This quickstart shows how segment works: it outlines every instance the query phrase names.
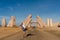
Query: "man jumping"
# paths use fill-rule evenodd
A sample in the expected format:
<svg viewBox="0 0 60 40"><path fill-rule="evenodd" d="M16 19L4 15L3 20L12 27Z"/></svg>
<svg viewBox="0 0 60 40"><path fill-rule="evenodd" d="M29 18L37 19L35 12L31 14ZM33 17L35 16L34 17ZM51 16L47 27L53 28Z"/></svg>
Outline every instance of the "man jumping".
<svg viewBox="0 0 60 40"><path fill-rule="evenodd" d="M26 24L21 23L23 24L20 25L23 31L26 31L27 29L25 25Z"/></svg>

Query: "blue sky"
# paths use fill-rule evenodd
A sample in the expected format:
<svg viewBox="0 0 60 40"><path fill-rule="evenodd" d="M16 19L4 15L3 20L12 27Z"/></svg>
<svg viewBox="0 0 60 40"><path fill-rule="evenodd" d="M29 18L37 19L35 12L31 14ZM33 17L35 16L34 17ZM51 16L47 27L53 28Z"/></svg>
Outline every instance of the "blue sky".
<svg viewBox="0 0 60 40"><path fill-rule="evenodd" d="M45 22L47 18L52 18L54 22L60 22L60 1L58 0L0 0L0 21L1 21L3 16L5 16L7 20L7 23L10 19L10 16L16 16L16 18L17 24L21 23L27 16L27 15L32 14L33 20L37 18L36 17L38 14Z"/></svg>

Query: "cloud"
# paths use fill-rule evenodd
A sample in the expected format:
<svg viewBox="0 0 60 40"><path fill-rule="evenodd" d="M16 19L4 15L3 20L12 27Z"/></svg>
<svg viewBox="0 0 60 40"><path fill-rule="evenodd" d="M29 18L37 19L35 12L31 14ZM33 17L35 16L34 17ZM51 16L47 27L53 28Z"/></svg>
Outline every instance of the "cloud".
<svg viewBox="0 0 60 40"><path fill-rule="evenodd" d="M21 5L22 4L17 4L17 7L20 7Z"/></svg>
<svg viewBox="0 0 60 40"><path fill-rule="evenodd" d="M0 16L0 20L1 19L4 17L7 19L11 19L10 18L9 16Z"/></svg>
<svg viewBox="0 0 60 40"><path fill-rule="evenodd" d="M4 10L4 8L0 8L0 12Z"/></svg>
<svg viewBox="0 0 60 40"><path fill-rule="evenodd" d="M3 16L0 16L1 19Z"/></svg>
<svg viewBox="0 0 60 40"><path fill-rule="evenodd" d="M6 7L10 10L13 11L14 10L13 7Z"/></svg>
<svg viewBox="0 0 60 40"><path fill-rule="evenodd" d="M14 9L21 7L21 4L17 3L19 4L16 4L16 5L12 7L12 6L7 7L7 9L11 10L9 11L14 11Z"/></svg>

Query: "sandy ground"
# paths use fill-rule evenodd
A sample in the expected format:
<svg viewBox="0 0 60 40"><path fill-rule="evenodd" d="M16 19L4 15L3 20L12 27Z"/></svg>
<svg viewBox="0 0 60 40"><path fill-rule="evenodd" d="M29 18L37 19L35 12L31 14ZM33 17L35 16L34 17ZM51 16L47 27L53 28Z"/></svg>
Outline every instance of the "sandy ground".
<svg viewBox="0 0 60 40"><path fill-rule="evenodd" d="M28 30L25 32L21 31L19 28L15 29L17 28L13 29L12 28L7 30L11 30L17 30L12 32L14 34L9 34L8 31L6 33L10 35L3 34L5 35L7 35L1 38L0 39L1 40L60 40L60 35L59 37L60 33L60 29L49 29L51 28L47 29L39 29L33 28L35 29ZM6 30L6 29L5 28L5 30ZM10 32L11 32L12 31L10 31ZM1 37L1 36L0 35L0 37Z"/></svg>

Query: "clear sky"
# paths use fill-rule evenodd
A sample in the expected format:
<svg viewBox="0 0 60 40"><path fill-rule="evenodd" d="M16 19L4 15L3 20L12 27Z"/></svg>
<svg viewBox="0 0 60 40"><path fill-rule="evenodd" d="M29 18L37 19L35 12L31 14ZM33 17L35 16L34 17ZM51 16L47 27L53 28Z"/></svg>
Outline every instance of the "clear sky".
<svg viewBox="0 0 60 40"><path fill-rule="evenodd" d="M17 24L24 20L27 16L27 15L32 14L33 19L35 19L35 18L38 14L45 22L47 18L52 18L54 22L60 22L60 1L58 0L0 0L0 21L1 21L3 16L5 16L8 22L10 18L10 16L16 16L16 18Z"/></svg>

